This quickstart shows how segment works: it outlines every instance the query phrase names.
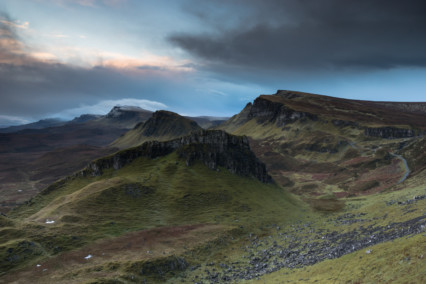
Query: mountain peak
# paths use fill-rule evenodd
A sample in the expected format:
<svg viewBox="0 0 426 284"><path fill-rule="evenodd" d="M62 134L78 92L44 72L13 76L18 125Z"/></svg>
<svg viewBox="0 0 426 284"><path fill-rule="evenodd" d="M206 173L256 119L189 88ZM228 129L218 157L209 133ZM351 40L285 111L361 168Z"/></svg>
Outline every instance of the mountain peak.
<svg viewBox="0 0 426 284"><path fill-rule="evenodd" d="M136 146L148 140L159 140L163 141L172 139L186 135L193 131L197 131L202 129L196 122L173 112L162 110L160 110L153 113L151 117L145 123L140 123L133 129L129 131L123 136L116 140L112 145L121 148L126 148Z"/></svg>
<svg viewBox="0 0 426 284"><path fill-rule="evenodd" d="M192 131L200 130L201 129L196 122L182 116L176 113L164 110L160 110L153 113L152 117L146 121L143 125L139 125L142 134L147 137L154 136L171 136L177 137L188 134Z"/></svg>
<svg viewBox="0 0 426 284"><path fill-rule="evenodd" d="M106 116L108 118L120 118L124 116L128 116L129 113L141 113L139 112L148 113L152 113L152 112L141 108L136 106L122 106L116 105L118 106L114 106L111 110Z"/></svg>
<svg viewBox="0 0 426 284"><path fill-rule="evenodd" d="M163 117L172 118L183 117L176 113L170 111L162 110L157 110L159 111L155 111L152 116L152 119L158 119Z"/></svg>

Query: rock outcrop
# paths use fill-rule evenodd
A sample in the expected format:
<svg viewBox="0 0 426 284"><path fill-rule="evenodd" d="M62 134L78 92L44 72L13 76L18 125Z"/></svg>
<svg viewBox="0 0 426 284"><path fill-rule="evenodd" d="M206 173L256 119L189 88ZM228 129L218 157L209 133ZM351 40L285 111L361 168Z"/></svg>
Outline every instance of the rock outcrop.
<svg viewBox="0 0 426 284"><path fill-rule="evenodd" d="M86 169L82 170L79 175L101 175L105 169L113 168L117 170L128 164L137 158L142 157L154 158L164 156L176 151L179 157L185 160L186 164L190 166L196 161L200 161L212 170L216 170L220 167L226 168L232 173L244 176L252 176L265 183L271 181L271 177L268 175L264 164L259 161L250 149L248 137L231 135L221 130L201 130L186 136L172 140L163 142L155 141L148 141L139 146L118 152L115 154L95 161L89 164Z"/></svg>
<svg viewBox="0 0 426 284"><path fill-rule="evenodd" d="M365 128L363 133L367 136L384 138L388 139L399 138L408 138L416 136L416 131L411 129L398 128L394 127L381 127L377 128Z"/></svg>
<svg viewBox="0 0 426 284"><path fill-rule="evenodd" d="M260 97L255 100L250 109L248 115L248 119L256 118L258 122L262 123L267 122L271 122L275 123L278 127L282 127L287 124L303 118L308 118L312 120L316 120L317 116L307 112L296 111L283 104L279 102L275 102Z"/></svg>

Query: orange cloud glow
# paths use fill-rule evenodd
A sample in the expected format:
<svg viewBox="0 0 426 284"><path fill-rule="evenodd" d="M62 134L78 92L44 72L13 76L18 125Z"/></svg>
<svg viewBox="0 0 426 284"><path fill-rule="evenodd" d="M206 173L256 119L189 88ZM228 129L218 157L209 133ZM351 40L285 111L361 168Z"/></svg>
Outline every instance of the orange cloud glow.
<svg viewBox="0 0 426 284"><path fill-rule="evenodd" d="M6 20L2 19L4 20L0 20L0 24L1 23L8 26L13 28L28 29L29 27L29 22L20 23L18 22L14 22Z"/></svg>
<svg viewBox="0 0 426 284"><path fill-rule="evenodd" d="M181 62L177 61L172 58L165 56L159 56L151 54L140 58L136 58L130 57L124 55L112 53L102 53L101 56L103 59L101 65L107 67L118 69L132 69L142 71L146 70L155 71L162 71L166 70L173 71L184 71L186 72L193 71L193 69L189 67L184 66L189 62Z"/></svg>

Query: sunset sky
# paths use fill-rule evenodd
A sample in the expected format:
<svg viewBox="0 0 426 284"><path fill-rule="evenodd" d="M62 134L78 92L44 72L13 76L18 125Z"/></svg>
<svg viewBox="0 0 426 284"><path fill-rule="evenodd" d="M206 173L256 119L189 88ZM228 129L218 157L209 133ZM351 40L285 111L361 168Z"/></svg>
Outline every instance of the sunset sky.
<svg viewBox="0 0 426 284"><path fill-rule="evenodd" d="M260 94L273 94L278 89L296 90L353 99L400 101L426 101L426 2L421 0L365 0L353 1L331 0L218 0L212 1L188 0L0 0L0 125L20 124L48 117L72 118L84 113L106 114L113 105L136 105L150 110L165 109L187 115L233 115Z"/></svg>

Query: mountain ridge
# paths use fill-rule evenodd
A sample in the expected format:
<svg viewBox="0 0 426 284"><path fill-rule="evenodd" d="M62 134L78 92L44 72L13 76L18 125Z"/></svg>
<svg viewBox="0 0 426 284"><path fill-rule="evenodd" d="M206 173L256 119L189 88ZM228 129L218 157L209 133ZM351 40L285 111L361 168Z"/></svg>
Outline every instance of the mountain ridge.
<svg viewBox="0 0 426 284"><path fill-rule="evenodd" d="M426 129L426 122L422 119L426 113L426 102L398 102L353 100L313 94L282 90L278 90L276 94L272 95L262 95L257 99L265 99L273 102L277 102L283 104L296 111L305 112L325 117L330 117L337 119L352 121L360 121L368 125L390 126L397 124L403 121L409 126L419 128L423 130ZM394 113L397 108L399 112L396 118Z"/></svg>
<svg viewBox="0 0 426 284"><path fill-rule="evenodd" d="M108 157L100 159L89 164L89 166L77 174L82 176L90 175L97 176L102 174L103 170L112 168L118 170L135 159L141 157L155 158L167 155L176 150L179 158L184 158L187 166L192 165L197 159L213 170L217 170L220 167L224 167L232 173L247 176L253 176L263 182L271 182L271 178L267 173L264 164L260 163L251 151L247 137L240 137L232 135L220 130L198 130L186 136L167 141L148 141L139 146L120 151Z"/></svg>
<svg viewBox="0 0 426 284"><path fill-rule="evenodd" d="M366 101L343 99L291 91L278 91L273 95L262 95L246 105L240 113L235 115L217 128L236 135L248 135L253 150L261 161L265 163L269 172L274 179L283 186L288 187L291 192L310 198L327 194L331 196L353 196L369 194L389 189L399 182L405 171L401 161L390 154L398 151L399 147L408 141L422 137L426 134L426 115L414 110L407 109L396 117L394 108L388 108L389 103L384 104Z"/></svg>

